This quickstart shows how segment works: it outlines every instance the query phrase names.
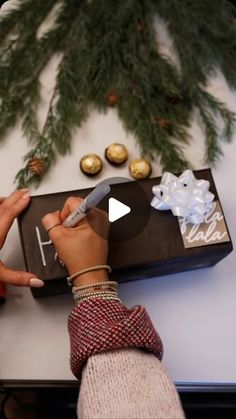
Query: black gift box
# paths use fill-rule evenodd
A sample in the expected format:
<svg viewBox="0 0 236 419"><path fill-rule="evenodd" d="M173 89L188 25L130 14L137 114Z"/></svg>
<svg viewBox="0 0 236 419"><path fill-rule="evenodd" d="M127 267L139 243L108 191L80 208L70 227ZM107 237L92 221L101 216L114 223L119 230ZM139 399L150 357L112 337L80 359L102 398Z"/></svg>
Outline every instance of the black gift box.
<svg viewBox="0 0 236 419"><path fill-rule="evenodd" d="M110 243L108 262L112 267L111 279L123 282L153 277L212 266L226 256L233 249L231 240L224 242L189 248L185 248L179 226L178 219L172 215L171 211L158 211L150 206L149 215L144 215L143 210L132 212L114 223L116 227L113 232L113 237ZM54 259L55 251L53 245L48 245L49 238L42 225L41 220L46 213L62 208L65 201L69 196L87 196L91 189L79 190L32 197L30 205L18 219L18 224L25 262L26 269L45 281L45 286L41 288L32 288L33 297L40 297L70 292L71 288L67 284L66 278L67 274L66 269ZM126 203L128 197L135 200L132 195L136 181L125 183L120 183L112 186L111 196ZM139 187L143 190L149 205L153 197L152 187L160 182L162 178L152 178L138 181ZM210 181L210 190L215 196L215 201L219 199L210 169L203 170L193 172L197 179L204 179ZM145 227L135 236L130 238L129 233L132 229L132 220L143 222L145 217ZM46 256L46 267L42 262L42 255L40 251L39 242L43 243L42 248ZM141 206L142 196L136 195L136 205L139 209L139 199ZM128 239L116 241L116 234L123 235ZM101 208L106 209L102 203Z"/></svg>

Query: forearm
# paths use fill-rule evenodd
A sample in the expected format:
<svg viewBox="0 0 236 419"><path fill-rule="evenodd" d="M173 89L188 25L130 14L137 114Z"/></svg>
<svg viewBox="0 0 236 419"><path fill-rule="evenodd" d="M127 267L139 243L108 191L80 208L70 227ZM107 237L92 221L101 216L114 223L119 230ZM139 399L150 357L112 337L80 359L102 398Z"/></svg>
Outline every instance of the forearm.
<svg viewBox="0 0 236 419"><path fill-rule="evenodd" d="M153 355L134 348L129 348L100 353L90 357L83 371L78 404L78 417L82 419L138 419L142 418L149 419L183 419L184 415L178 395L173 384L167 375L160 361Z"/></svg>
<svg viewBox="0 0 236 419"><path fill-rule="evenodd" d="M138 305L129 310L117 300L110 301L97 298L92 298L81 303L74 308L69 318L69 329L71 345L71 367L74 374L78 379L82 379L78 407L79 417L85 419L117 419L130 418L180 419L184 416L175 387L168 378L160 362L163 351L162 343L145 309Z"/></svg>

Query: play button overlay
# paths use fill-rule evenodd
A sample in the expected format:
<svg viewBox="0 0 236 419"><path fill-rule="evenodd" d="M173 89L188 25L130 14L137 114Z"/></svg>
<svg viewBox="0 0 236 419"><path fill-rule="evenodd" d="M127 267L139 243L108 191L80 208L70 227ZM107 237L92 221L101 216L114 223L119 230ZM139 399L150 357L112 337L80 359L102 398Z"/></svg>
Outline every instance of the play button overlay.
<svg viewBox="0 0 236 419"><path fill-rule="evenodd" d="M106 212L109 226L109 240L110 244L134 239L134 238L140 234L145 234L145 228L148 223L151 213L151 207L150 203L152 198L152 192L150 184L146 180L134 181L130 179L122 177L112 177L101 181L110 184L110 192L97 206ZM106 228L97 222L97 217L93 217L93 211L87 213L87 219L90 225L97 234L103 238L107 238Z"/></svg>
<svg viewBox="0 0 236 419"><path fill-rule="evenodd" d="M109 198L108 214L108 218L110 222L114 222L128 214L131 210L131 208L118 200L114 198Z"/></svg>

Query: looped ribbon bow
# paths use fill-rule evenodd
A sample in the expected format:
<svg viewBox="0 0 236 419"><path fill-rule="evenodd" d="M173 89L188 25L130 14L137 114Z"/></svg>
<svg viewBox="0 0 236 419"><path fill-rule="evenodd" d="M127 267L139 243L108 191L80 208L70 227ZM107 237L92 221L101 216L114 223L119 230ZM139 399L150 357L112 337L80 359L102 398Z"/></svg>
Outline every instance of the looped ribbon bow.
<svg viewBox="0 0 236 419"><path fill-rule="evenodd" d="M162 177L160 185L155 185L152 189L154 196L151 203L152 207L158 210L171 210L174 216L183 217L185 221L194 224L199 224L203 222L205 217L211 210L213 206L214 194L209 191L210 183L203 179L199 180L195 178L194 173L190 170L186 170L178 177L169 172L165 172Z"/></svg>

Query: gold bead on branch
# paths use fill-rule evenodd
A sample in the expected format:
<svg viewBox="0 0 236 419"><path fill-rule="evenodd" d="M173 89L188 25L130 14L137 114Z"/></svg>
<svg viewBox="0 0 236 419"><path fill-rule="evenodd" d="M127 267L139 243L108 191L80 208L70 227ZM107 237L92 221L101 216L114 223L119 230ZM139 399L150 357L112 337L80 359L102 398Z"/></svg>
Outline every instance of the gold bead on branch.
<svg viewBox="0 0 236 419"><path fill-rule="evenodd" d="M177 105L183 102L183 98L182 97L177 95L172 95L174 96L168 96L167 99L169 103L173 105Z"/></svg>
<svg viewBox="0 0 236 419"><path fill-rule="evenodd" d="M140 33L144 32L145 28L144 22L140 19L137 19L136 23L137 25L138 30Z"/></svg>
<svg viewBox="0 0 236 419"><path fill-rule="evenodd" d="M43 160L40 158L33 158L28 161L27 166L29 170L33 175L37 175L39 176L43 174L45 168L45 164Z"/></svg>
<svg viewBox="0 0 236 419"><path fill-rule="evenodd" d="M117 166L122 164L126 162L128 158L128 151L126 147L122 144L118 143L114 143L110 145L105 149L105 157L110 164L117 165Z"/></svg>
<svg viewBox="0 0 236 419"><path fill-rule="evenodd" d="M102 160L101 159L98 155L91 153L86 155L85 155L81 158L80 163L80 168L82 172L88 176L94 176L98 174L102 170L103 166Z"/></svg>
<svg viewBox="0 0 236 419"><path fill-rule="evenodd" d="M156 119L153 121L155 125L161 129L166 131L167 133L171 135L173 130L172 122L170 120L166 119L162 118L164 119Z"/></svg>
<svg viewBox="0 0 236 419"><path fill-rule="evenodd" d="M116 91L114 90L113 90L109 92L106 98L106 101L108 105L112 107L116 105L119 99L119 97Z"/></svg>
<svg viewBox="0 0 236 419"><path fill-rule="evenodd" d="M167 130L170 129L171 125L171 121L170 121L166 119L157 119L155 122L159 127Z"/></svg>
<svg viewBox="0 0 236 419"><path fill-rule="evenodd" d="M129 170L131 175L134 179L142 179L147 178L151 175L152 169L150 162L147 159L141 158L137 159L135 159L131 162L129 166Z"/></svg>

